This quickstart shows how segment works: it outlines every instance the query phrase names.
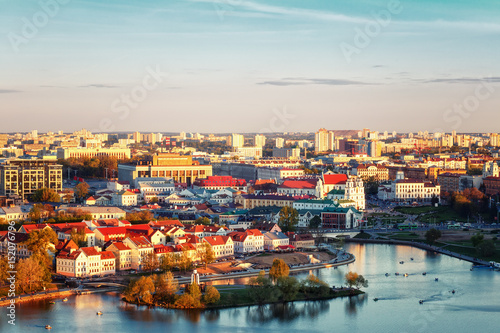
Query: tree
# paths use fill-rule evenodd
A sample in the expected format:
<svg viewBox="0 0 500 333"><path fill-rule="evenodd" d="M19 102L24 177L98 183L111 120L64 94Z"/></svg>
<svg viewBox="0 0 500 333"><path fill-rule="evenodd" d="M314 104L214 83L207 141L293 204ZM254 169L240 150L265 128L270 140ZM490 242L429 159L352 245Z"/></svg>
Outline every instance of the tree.
<svg viewBox="0 0 500 333"><path fill-rule="evenodd" d="M82 227L79 231L75 228L73 228L70 235L70 239L76 244L80 247L85 247L87 244L85 231Z"/></svg>
<svg viewBox="0 0 500 333"><path fill-rule="evenodd" d="M484 235L483 235L478 232L475 235L470 238L470 240L475 248L484 240Z"/></svg>
<svg viewBox="0 0 500 333"><path fill-rule="evenodd" d="M496 249L495 244L493 240L484 240L486 241L482 241L476 248L479 254L480 255L484 257L488 257L492 256L496 253Z"/></svg>
<svg viewBox="0 0 500 333"><path fill-rule="evenodd" d="M217 303L220 299L220 294L218 290L213 286L210 285L206 287L205 292L202 299L205 304L213 304Z"/></svg>
<svg viewBox="0 0 500 333"><path fill-rule="evenodd" d="M196 219L195 222L196 225L209 225L211 224L211 220L209 218L205 217L200 217Z"/></svg>
<svg viewBox="0 0 500 333"><path fill-rule="evenodd" d="M439 197L437 197L434 193L431 199L431 205L434 206L439 203Z"/></svg>
<svg viewBox="0 0 500 333"><path fill-rule="evenodd" d="M201 247L198 254L201 261L205 265L205 269L207 269L207 265L214 262L215 258L215 255L209 243L205 242L204 242Z"/></svg>
<svg viewBox="0 0 500 333"><path fill-rule="evenodd" d="M272 302L278 299L278 292L276 288L272 284L271 280L265 277L265 272L260 270L259 276L250 279L249 284L251 289L250 296L257 304L261 305L267 302Z"/></svg>
<svg viewBox="0 0 500 333"><path fill-rule="evenodd" d="M6 279L10 277L10 274L6 272L11 271L9 265L7 256L3 256L1 257L0 258L0 285L1 285L8 280Z"/></svg>
<svg viewBox="0 0 500 333"><path fill-rule="evenodd" d="M160 262L159 266L162 271L167 272L165 271L169 271L173 268L174 264L174 261L173 254L171 254L167 253L160 258Z"/></svg>
<svg viewBox="0 0 500 333"><path fill-rule="evenodd" d="M279 215L278 225L279 225L283 232L295 231L296 227L298 223L298 211L295 209L291 207L285 206L280 210Z"/></svg>
<svg viewBox="0 0 500 333"><path fill-rule="evenodd" d="M89 192L89 186L86 182L82 182L76 185L74 190L75 192L75 196L80 200L82 200L86 198Z"/></svg>
<svg viewBox="0 0 500 333"><path fill-rule="evenodd" d="M16 287L21 293L25 293L35 291L42 289L43 285L45 281L44 276L44 270L41 266L39 261L33 256L26 259L20 259L15 270L17 271L16 278Z"/></svg>
<svg viewBox="0 0 500 333"><path fill-rule="evenodd" d="M363 276L351 271L345 275L345 281L347 285L351 288L355 285L358 290L361 287L368 287L368 280L366 280Z"/></svg>
<svg viewBox="0 0 500 333"><path fill-rule="evenodd" d="M434 228L432 228L425 233L425 237L427 241L431 244L432 244L438 239L441 237L441 231L438 230Z"/></svg>
<svg viewBox="0 0 500 333"><path fill-rule="evenodd" d="M53 190L48 188L41 188L37 190L32 194L32 201L35 202L60 202L60 198L58 194Z"/></svg>
<svg viewBox="0 0 500 333"><path fill-rule="evenodd" d="M159 268L160 263L158 258L154 252L149 252L151 253L147 253L142 256L142 270L146 271L150 271L150 273L151 273L158 268Z"/></svg>
<svg viewBox="0 0 500 333"><path fill-rule="evenodd" d="M299 290L299 284L296 278L287 276L285 277L281 277L277 279L277 284L276 284L282 295L283 302L284 301L290 301L294 300Z"/></svg>
<svg viewBox="0 0 500 333"><path fill-rule="evenodd" d="M192 260L189 255L189 251L187 249L183 248L182 253L180 256L178 263L178 266L180 270L186 271L190 269L192 265Z"/></svg>
<svg viewBox="0 0 500 333"><path fill-rule="evenodd" d="M125 299L129 302L134 302L134 301L138 304L144 303L151 304L153 300L153 296L155 292L155 286L153 281L151 277L142 276L141 278L137 280L131 281L124 293Z"/></svg>
<svg viewBox="0 0 500 333"><path fill-rule="evenodd" d="M26 245L27 249L33 252L33 254L47 254L48 247L55 247L58 243L58 238L56 232L51 228L47 227L41 230L34 230L28 234L28 239L23 243Z"/></svg>
<svg viewBox="0 0 500 333"><path fill-rule="evenodd" d="M150 199L149 202L149 203L154 204L158 203L159 201L158 197L154 197Z"/></svg>
<svg viewBox="0 0 500 333"><path fill-rule="evenodd" d="M41 218L42 220L43 214L42 206L39 204L35 204L30 210L28 214L28 219L29 217L30 221L36 222L40 221Z"/></svg>
<svg viewBox="0 0 500 333"><path fill-rule="evenodd" d="M309 221L309 228L312 229L318 229L321 224L321 217L316 215Z"/></svg>
<svg viewBox="0 0 500 333"><path fill-rule="evenodd" d="M374 176L369 176L364 182L365 193L367 194L376 195L378 192L378 190L380 183Z"/></svg>
<svg viewBox="0 0 500 333"><path fill-rule="evenodd" d="M275 281L279 278L286 277L289 275L289 266L281 259L277 258L273 260L273 263L271 268L269 271L269 275L272 280Z"/></svg>
<svg viewBox="0 0 500 333"><path fill-rule="evenodd" d="M168 272L157 276L155 280L155 292L156 290L155 296L159 301L164 302L168 304L173 304L176 299L176 294L179 290L179 285L172 272Z"/></svg>

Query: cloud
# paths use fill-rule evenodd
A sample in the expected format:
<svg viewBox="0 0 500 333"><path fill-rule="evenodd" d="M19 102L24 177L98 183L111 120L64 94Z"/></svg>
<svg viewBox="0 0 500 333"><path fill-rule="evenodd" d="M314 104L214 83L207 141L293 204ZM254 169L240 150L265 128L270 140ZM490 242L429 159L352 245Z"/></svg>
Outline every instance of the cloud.
<svg viewBox="0 0 500 333"><path fill-rule="evenodd" d="M212 4L216 10L223 10L226 14L239 8L244 9L254 12L268 14L306 18L318 20L342 22L357 23L366 23L372 21L368 19L354 16L349 16L342 14L308 9L296 8L290 8L268 5L250 1L234 0L190 0L191 2L206 3Z"/></svg>
<svg viewBox="0 0 500 333"><path fill-rule="evenodd" d="M0 89L0 94L16 93L23 92L19 90L4 89Z"/></svg>
<svg viewBox="0 0 500 333"><path fill-rule="evenodd" d="M118 88L119 86L112 85L100 84L88 84L90 85L86 85L78 86L81 88Z"/></svg>
<svg viewBox="0 0 500 333"><path fill-rule="evenodd" d="M423 82L428 83L480 83L485 82L496 83L500 83L500 77L493 77L473 78L462 77L458 78L442 78L427 80Z"/></svg>
<svg viewBox="0 0 500 333"><path fill-rule="evenodd" d="M312 78L285 78L278 80L263 81L256 84L263 85L285 86L298 85L330 85L334 86L355 85L366 85L371 83L367 83L358 81L347 80L341 79L334 79Z"/></svg>

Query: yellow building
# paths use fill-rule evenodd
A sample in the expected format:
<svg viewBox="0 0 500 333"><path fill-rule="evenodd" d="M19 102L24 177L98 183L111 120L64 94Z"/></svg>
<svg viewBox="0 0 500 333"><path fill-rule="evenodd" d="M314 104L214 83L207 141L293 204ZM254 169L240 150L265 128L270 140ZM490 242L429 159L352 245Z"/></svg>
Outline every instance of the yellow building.
<svg viewBox="0 0 500 333"><path fill-rule="evenodd" d="M144 160L134 164L118 164L118 175L120 181L128 181L131 183L138 177L165 177L174 179L175 182L191 184L198 178L205 178L212 175L212 165L200 165L197 161L193 162L191 156L187 155L161 153L153 156L152 160Z"/></svg>
<svg viewBox="0 0 500 333"><path fill-rule="evenodd" d="M30 195L40 188L49 188L57 192L62 191L62 166L55 161L40 159L13 159L5 161L5 164L0 165L0 195L18 195L24 198Z"/></svg>

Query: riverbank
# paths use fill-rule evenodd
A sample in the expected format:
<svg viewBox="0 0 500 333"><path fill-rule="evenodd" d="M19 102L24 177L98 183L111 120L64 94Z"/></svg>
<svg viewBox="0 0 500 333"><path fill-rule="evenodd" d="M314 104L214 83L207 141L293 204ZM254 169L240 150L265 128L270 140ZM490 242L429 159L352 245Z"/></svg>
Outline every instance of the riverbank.
<svg viewBox="0 0 500 333"><path fill-rule="evenodd" d="M74 295L84 295L98 293L103 293L113 291L117 291L123 288L119 288L113 287L115 288L86 289L67 289L55 291L51 291L41 292L33 294L29 294L19 295L13 298L7 298L7 297L0 299L0 307L7 306L11 304L11 299L14 299L16 304L28 302L44 300L57 299L68 297Z"/></svg>
<svg viewBox="0 0 500 333"><path fill-rule="evenodd" d="M394 240L372 239L350 238L345 240L346 243L375 244L403 245L412 246L421 249L435 252L447 255L452 257L470 262L476 265L489 265L489 261L482 260L469 256L454 252L441 248L437 246L433 246L428 244L412 241Z"/></svg>

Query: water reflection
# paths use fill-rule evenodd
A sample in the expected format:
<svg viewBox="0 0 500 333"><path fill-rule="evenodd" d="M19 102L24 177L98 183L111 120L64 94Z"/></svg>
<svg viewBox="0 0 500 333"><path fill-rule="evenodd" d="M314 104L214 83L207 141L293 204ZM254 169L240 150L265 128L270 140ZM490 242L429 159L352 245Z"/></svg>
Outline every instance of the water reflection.
<svg viewBox="0 0 500 333"><path fill-rule="evenodd" d="M345 302L345 310L346 314L352 316L356 316L358 311L358 308L362 308L365 303L367 302L368 298L367 294L362 294L356 296L348 297L346 301Z"/></svg>
<svg viewBox="0 0 500 333"><path fill-rule="evenodd" d="M249 307L246 314L248 323L257 324L269 323L273 321L284 322L291 322L301 317L307 317L312 319L318 317L320 314L328 311L330 307L330 303L327 301L312 301L305 303L283 303L266 305L253 307Z"/></svg>

